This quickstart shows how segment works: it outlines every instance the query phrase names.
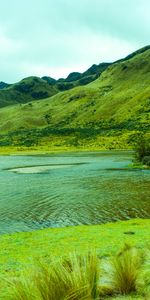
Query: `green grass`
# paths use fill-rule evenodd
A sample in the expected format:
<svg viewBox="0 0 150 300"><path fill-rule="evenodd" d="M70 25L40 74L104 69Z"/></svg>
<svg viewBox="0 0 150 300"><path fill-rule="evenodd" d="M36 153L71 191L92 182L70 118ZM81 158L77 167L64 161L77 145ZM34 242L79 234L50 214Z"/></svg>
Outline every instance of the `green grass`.
<svg viewBox="0 0 150 300"><path fill-rule="evenodd" d="M142 257L137 249L128 245L129 244L125 244L124 248L118 253L118 255L113 258L112 263L112 275L111 273L112 281L112 285L114 289L114 290L120 294L127 294L134 293L137 291L138 279L139 275L142 270L142 264L143 262Z"/></svg>
<svg viewBox="0 0 150 300"><path fill-rule="evenodd" d="M135 219L127 221L122 221L115 223L110 223L102 225L82 226L77 226L61 228L46 229L30 232L24 232L12 234L0 235L0 251L1 256L0 267L0 271L5 273L5 269L11 271L24 268L27 265L33 264L33 256L35 259L38 257L45 260L51 256L62 256L63 252L66 256L70 253L76 251L84 253L91 248L96 248L101 254L101 256L107 256L118 251L124 242L131 242L140 248L148 246L150 242L149 236L150 228L150 220ZM131 231L135 234L130 234Z"/></svg>
<svg viewBox="0 0 150 300"><path fill-rule="evenodd" d="M45 229L32 232L24 232L12 234L0 235L0 272L1 276L6 278L9 280L16 274L17 277L26 270L30 270L40 261L48 266L52 259L55 260L62 258L68 259L71 253L75 252L83 255L93 249L97 254L100 259L108 259L115 255L123 245L125 243L127 243L137 247L139 250L149 248L150 244L149 234L150 230L150 220L135 219L131 220L114 223L110 223L102 225L82 226L61 228ZM8 283L1 280L0 286L1 294L4 295L2 299L9 293Z"/></svg>
<svg viewBox="0 0 150 300"><path fill-rule="evenodd" d="M130 253L128 250L122 258L125 262L123 269L116 269L116 274L111 275L117 285L108 283L104 286L101 281L104 280L104 274L102 268L102 262L95 253L89 253L83 256L75 254L67 259L69 260L61 260L53 262L48 266L41 265L34 270L34 273L28 274L24 277L18 278L10 282L11 287L11 291L8 295L7 299L20 300L87 300L114 299L148 299L149 295L149 291L147 289L147 282L144 283L143 289L139 290L141 277L141 273L143 266L142 262L140 265L140 270L138 265L134 265L135 260L139 262L140 258L140 254L137 252L133 257L133 252L138 250L135 248L130 248ZM128 271L128 262L130 262L130 269L131 275ZM118 264L118 259L120 260L117 255L116 261ZM111 276L108 274L107 273L107 279ZM107 266L109 267L109 262L107 262ZM121 280L119 279L121 274ZM126 297L122 296L126 294Z"/></svg>

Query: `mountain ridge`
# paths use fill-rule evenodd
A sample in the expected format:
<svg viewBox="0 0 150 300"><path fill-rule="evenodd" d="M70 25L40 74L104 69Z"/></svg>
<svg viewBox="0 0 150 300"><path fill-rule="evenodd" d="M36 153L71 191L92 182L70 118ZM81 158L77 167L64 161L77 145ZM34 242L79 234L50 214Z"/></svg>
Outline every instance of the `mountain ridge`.
<svg viewBox="0 0 150 300"><path fill-rule="evenodd" d="M2 82L0 84L0 107L4 107L8 105L11 105L19 103L25 103L36 100L40 99L44 99L52 96L58 93L81 85L85 85L93 81L100 76L103 71L111 64L108 63L102 63L98 65L92 65L89 69L82 73L74 72L70 73L66 79L61 78L57 80L48 76L39 77L35 76L30 76L25 78L18 82L13 84L9 84Z"/></svg>
<svg viewBox="0 0 150 300"><path fill-rule="evenodd" d="M145 50L129 58L128 60L120 61L109 66L95 81L83 86L78 86L66 91L60 92L46 99L31 102L23 104L8 106L0 109L0 146L27 147L43 147L47 149L64 149L72 147L78 148L103 149L117 149L132 148L138 137L142 134L150 138L150 47Z"/></svg>
<svg viewBox="0 0 150 300"><path fill-rule="evenodd" d="M112 63L101 63L98 65L94 64L83 73L75 72L70 73L65 79L61 78L57 80L48 76L39 77L35 76L30 76L25 78L18 82L13 84L9 84L4 82L0 82L0 107L2 107L19 103L25 103L36 100L40 99L44 99L52 96L60 92L71 89L78 86L86 85L94 81L110 66L120 62L126 61L130 59L139 54L143 53L149 49L150 49L150 46L145 46L122 59L116 61Z"/></svg>

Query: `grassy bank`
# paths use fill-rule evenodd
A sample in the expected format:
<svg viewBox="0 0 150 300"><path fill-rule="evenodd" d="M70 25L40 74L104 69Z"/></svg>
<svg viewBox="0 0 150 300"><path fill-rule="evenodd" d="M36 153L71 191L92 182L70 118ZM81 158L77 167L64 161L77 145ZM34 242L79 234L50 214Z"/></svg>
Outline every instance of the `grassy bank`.
<svg viewBox="0 0 150 300"><path fill-rule="evenodd" d="M114 255L123 245L125 243L131 244L139 249L148 249L150 245L150 240L149 236L150 230L150 220L134 219L127 221L123 221L101 225L83 226L60 228L46 229L30 232L24 232L12 234L0 235L0 272L1 276L10 279L15 273L18 277L23 270L31 270L37 262L41 261L44 263L49 264L52 259L64 256L67 258L71 253L76 252L80 254L88 253L86 252L95 249L99 257L106 259ZM7 283L2 280L0 284L2 299L8 299L9 289Z"/></svg>
<svg viewBox="0 0 150 300"><path fill-rule="evenodd" d="M130 133L126 130L121 130L121 132L117 131L108 131L101 134L94 133L94 131L89 133L89 137L86 131L84 132L85 136L78 136L79 132L76 132L64 135L64 134L55 135L51 134L47 136L43 137L42 136L43 133L40 131L36 132L31 130L30 133L30 138L37 138L38 134L40 137L40 142L26 145L26 143L20 143L19 140L20 139L23 141L27 141L27 135L22 135L21 131L11 136L11 134L7 135L0 135L0 154L4 155L11 154L33 154L58 152L64 152L95 151L111 151L120 150L118 151L124 150L131 151L135 150L135 146L138 140L139 131L131 131ZM1 139L7 140L11 139L11 143L7 145L7 143L3 143ZM148 139L150 138L147 133L146 138Z"/></svg>
<svg viewBox="0 0 150 300"><path fill-rule="evenodd" d="M109 147L102 145L104 146L95 145L91 146L87 144L82 147L69 146L55 147L47 145L35 147L23 147L11 146L7 147L7 146L0 147L0 155L38 155L63 153L71 153L76 152L74 153L81 152L101 152L106 151L112 153L110 152L115 152L119 151L119 152L123 151L128 152L126 151L134 152L133 148L131 147L122 146L122 148L117 147L115 148L109 149Z"/></svg>

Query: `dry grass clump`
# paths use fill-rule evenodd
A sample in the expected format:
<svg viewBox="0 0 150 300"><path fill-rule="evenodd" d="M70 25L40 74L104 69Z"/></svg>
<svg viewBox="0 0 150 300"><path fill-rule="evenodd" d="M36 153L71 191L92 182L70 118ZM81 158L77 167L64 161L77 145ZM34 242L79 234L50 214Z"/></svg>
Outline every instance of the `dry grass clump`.
<svg viewBox="0 0 150 300"><path fill-rule="evenodd" d="M98 283L100 275L99 262L98 258L96 254L90 253L84 256L79 256L75 254L71 256L68 260L62 260L52 263L50 267L45 266L41 264L37 269L32 278L31 282L23 280L18 281L13 284L14 289L13 298L15 300L62 300L80 300L87 300L98 299L99 290Z"/></svg>
<svg viewBox="0 0 150 300"><path fill-rule="evenodd" d="M144 299L149 300L150 298L150 252L148 249L145 253L145 260L143 265L142 272L140 273L138 285L138 290L139 294L141 294L143 298Z"/></svg>
<svg viewBox="0 0 150 300"><path fill-rule="evenodd" d="M112 283L114 290L115 291L120 294L128 294L133 293L137 291L137 285L139 276L141 271L143 260L142 256L137 249L127 244L126 243L124 247L123 248L112 261L112 266L111 275Z"/></svg>
<svg viewBox="0 0 150 300"><path fill-rule="evenodd" d="M94 251L82 256L75 254L71 255L68 259L60 259L51 263L49 267L43 264L39 264L32 276L27 276L27 279L15 280L12 285L13 287L12 299L15 300L98 300L117 295L130 295L132 300L132 295L150 295L150 268L150 264L147 263L147 270L144 277L143 269L145 264L142 253L134 247L125 244L122 250L114 257L105 261L104 265L106 266L107 271L103 269L103 265ZM143 281L141 281L141 275Z"/></svg>

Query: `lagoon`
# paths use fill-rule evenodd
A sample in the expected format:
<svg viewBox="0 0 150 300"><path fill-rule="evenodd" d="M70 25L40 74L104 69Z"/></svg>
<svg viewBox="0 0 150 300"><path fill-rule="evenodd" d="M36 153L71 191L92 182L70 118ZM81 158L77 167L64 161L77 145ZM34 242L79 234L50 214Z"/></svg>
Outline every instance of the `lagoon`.
<svg viewBox="0 0 150 300"><path fill-rule="evenodd" d="M0 234L34 230L49 227L60 227L84 224L99 224L108 222L133 218L150 218L150 197L149 193L150 187L150 171L127 168L132 161L133 156L132 152L115 151L113 152L85 152L44 155L24 156L13 155L11 156L0 156Z"/></svg>

